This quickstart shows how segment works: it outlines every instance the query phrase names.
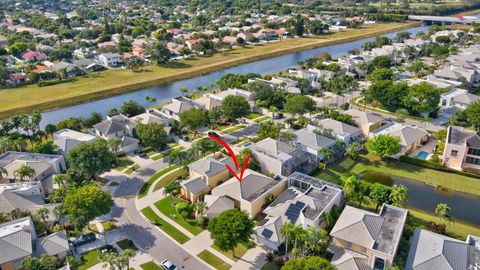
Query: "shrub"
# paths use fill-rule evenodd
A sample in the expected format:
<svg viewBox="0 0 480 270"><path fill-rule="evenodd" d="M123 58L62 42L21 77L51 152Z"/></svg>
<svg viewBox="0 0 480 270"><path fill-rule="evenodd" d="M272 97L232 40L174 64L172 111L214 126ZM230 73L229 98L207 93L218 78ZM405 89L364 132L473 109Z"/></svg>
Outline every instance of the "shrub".
<svg viewBox="0 0 480 270"><path fill-rule="evenodd" d="M182 202L178 202L175 206L177 213L181 214L183 217L184 212L188 213L187 214L191 213L192 209L191 204L187 202L181 201Z"/></svg>
<svg viewBox="0 0 480 270"><path fill-rule="evenodd" d="M446 229L446 225L430 221L426 223L425 227L429 230L439 234L445 234Z"/></svg>

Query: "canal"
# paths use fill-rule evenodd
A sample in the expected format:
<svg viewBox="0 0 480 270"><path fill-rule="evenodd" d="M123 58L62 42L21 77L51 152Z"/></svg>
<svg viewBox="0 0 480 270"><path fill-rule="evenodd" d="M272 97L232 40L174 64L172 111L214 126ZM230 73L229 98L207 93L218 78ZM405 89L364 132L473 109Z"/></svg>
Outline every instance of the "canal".
<svg viewBox="0 0 480 270"><path fill-rule="evenodd" d="M150 96L155 97L159 103L164 102L172 98L181 94L179 89L184 86L190 90L195 89L199 86L208 86L211 82L215 82L227 73L231 73L242 74L251 72L255 73L259 73L263 75L280 71L295 67L299 61L305 60L314 56L320 52L327 52L334 57L338 57L344 55L351 50L360 48L363 43L374 40L376 37L372 37L350 42L334 45L288 54L281 56L240 65L204 75L167 84L146 88L136 91L76 105L56 109L48 111L42 113L42 128L47 124L57 122L72 117L85 117L89 115L93 112L98 112L104 115L111 108L118 107L125 101L133 100L144 106L148 105L144 97ZM420 26L404 30L383 35L392 38L399 32L409 32L414 35L420 31L427 32L428 26Z"/></svg>
<svg viewBox="0 0 480 270"><path fill-rule="evenodd" d="M391 186L397 184L405 185L408 189L408 207L417 210L423 211L434 215L434 210L439 203L446 203L452 210L452 215L455 220L475 226L480 226L480 197L473 195L448 189L446 188L433 186L428 184L410 179L394 176L378 172L371 171L362 174L362 178L370 182L377 182Z"/></svg>

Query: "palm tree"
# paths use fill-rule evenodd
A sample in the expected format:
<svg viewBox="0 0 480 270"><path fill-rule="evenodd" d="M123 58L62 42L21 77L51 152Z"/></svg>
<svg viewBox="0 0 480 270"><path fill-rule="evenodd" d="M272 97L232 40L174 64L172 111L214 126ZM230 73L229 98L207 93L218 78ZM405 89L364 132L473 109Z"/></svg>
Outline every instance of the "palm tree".
<svg viewBox="0 0 480 270"><path fill-rule="evenodd" d="M169 162L172 164L181 165L185 162L187 158L187 154L186 152L179 149L175 149L171 150L168 156L169 158Z"/></svg>
<svg viewBox="0 0 480 270"><path fill-rule="evenodd" d="M303 255L304 251L304 244L306 236L306 232L305 231L302 227L298 225L294 225L293 233L294 241L294 248L295 250L299 250L299 253Z"/></svg>
<svg viewBox="0 0 480 270"><path fill-rule="evenodd" d="M146 96L145 98L147 102L152 103L153 106L156 102L158 100L154 97L150 96Z"/></svg>
<svg viewBox="0 0 480 270"><path fill-rule="evenodd" d="M327 162L334 156L334 152L330 149L325 147L318 152L322 155L323 159L325 166L324 164L324 169L328 168L327 167Z"/></svg>
<svg viewBox="0 0 480 270"><path fill-rule="evenodd" d="M399 207L405 208L407 203L408 197L408 190L406 186L402 185L394 185L391 190L391 192L389 196L390 202L391 200L392 205Z"/></svg>
<svg viewBox="0 0 480 270"><path fill-rule="evenodd" d="M64 229L64 212L63 207L60 203L60 205L56 206L53 211L56 218L60 224L61 228Z"/></svg>
<svg viewBox="0 0 480 270"><path fill-rule="evenodd" d="M28 165L26 164L25 164L20 167L20 168L13 172L16 177L19 177L21 182L23 182L26 178L28 179L32 179L36 174L35 170Z"/></svg>
<svg viewBox="0 0 480 270"><path fill-rule="evenodd" d="M130 269L130 259L134 257L136 252L131 249L126 249L117 257L119 257L118 260L117 259L119 269Z"/></svg>
<svg viewBox="0 0 480 270"><path fill-rule="evenodd" d="M444 220L447 219L451 219L450 215L451 209L446 203L438 203L435 209L435 214L439 217L441 222L444 223Z"/></svg>
<svg viewBox="0 0 480 270"><path fill-rule="evenodd" d="M288 250L289 242L291 241L293 233L295 226L294 224L287 222L281 228L280 232L281 236L285 239L285 256L288 256Z"/></svg>
<svg viewBox="0 0 480 270"><path fill-rule="evenodd" d="M346 196L349 200L353 198L357 188L357 181L356 176L350 176L343 181L343 184L344 192Z"/></svg>
<svg viewBox="0 0 480 270"><path fill-rule="evenodd" d="M206 202L202 201L197 201L199 202L196 202L194 206L195 206L195 217L202 216L207 208L207 206Z"/></svg>
<svg viewBox="0 0 480 270"><path fill-rule="evenodd" d="M36 211L36 213L37 217L41 219L44 224L46 224L46 219L47 219L49 214L49 210L46 208L41 208Z"/></svg>
<svg viewBox="0 0 480 270"><path fill-rule="evenodd" d="M188 92L188 88L184 86L180 88L181 93L182 91L182 96L186 94Z"/></svg>
<svg viewBox="0 0 480 270"><path fill-rule="evenodd" d="M306 238L305 245L309 255L318 256L319 256L323 255L326 250L328 246L329 240L328 232L326 230L318 228L319 227L313 227L309 226L306 231Z"/></svg>
<svg viewBox="0 0 480 270"><path fill-rule="evenodd" d="M360 149L361 149L360 143L355 141L350 144L347 149L347 154L350 158L354 160L357 159L360 153Z"/></svg>

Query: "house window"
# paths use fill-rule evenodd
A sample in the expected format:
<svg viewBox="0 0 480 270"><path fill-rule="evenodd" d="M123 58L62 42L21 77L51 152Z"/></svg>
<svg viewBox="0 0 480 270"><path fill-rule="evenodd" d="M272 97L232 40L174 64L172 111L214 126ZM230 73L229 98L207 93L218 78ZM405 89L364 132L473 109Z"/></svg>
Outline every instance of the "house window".
<svg viewBox="0 0 480 270"><path fill-rule="evenodd" d="M480 158L467 157L465 161L467 163L476 165L480 165Z"/></svg>
<svg viewBox="0 0 480 270"><path fill-rule="evenodd" d="M469 148L467 153L470 155L479 156L480 156L480 149L473 148Z"/></svg>
<svg viewBox="0 0 480 270"><path fill-rule="evenodd" d="M451 152L451 156L457 157L456 156L458 155L458 151L456 150L452 150Z"/></svg>
<svg viewBox="0 0 480 270"><path fill-rule="evenodd" d="M347 241L346 246L348 249L352 249L352 243L351 242L348 242Z"/></svg>
<svg viewBox="0 0 480 270"><path fill-rule="evenodd" d="M373 270L384 270L385 268L385 263L386 265L385 259L379 257L375 257L374 265Z"/></svg>
<svg viewBox="0 0 480 270"><path fill-rule="evenodd" d="M447 105L447 101L445 100L446 99L442 100L442 106L446 106Z"/></svg>

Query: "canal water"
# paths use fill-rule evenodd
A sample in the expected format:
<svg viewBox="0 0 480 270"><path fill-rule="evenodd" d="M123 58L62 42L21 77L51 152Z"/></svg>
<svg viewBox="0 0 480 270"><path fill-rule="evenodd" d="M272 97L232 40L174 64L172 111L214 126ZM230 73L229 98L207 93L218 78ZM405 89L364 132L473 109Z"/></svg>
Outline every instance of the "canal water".
<svg viewBox="0 0 480 270"><path fill-rule="evenodd" d="M362 178L370 182L377 182L391 186L395 184L400 184L405 185L408 189L408 207L418 210L433 214L436 206L440 203L445 203L452 208L452 216L458 221L480 227L480 197L473 195L448 189L443 187L437 187L410 179L390 175L380 172L371 171L362 174Z"/></svg>
<svg viewBox="0 0 480 270"><path fill-rule="evenodd" d="M199 86L208 86L211 82L215 82L227 73L243 74L251 72L255 73L266 74L273 73L295 67L299 61L305 60L314 56L320 52L328 52L334 57L338 57L344 55L350 50L360 48L363 43L374 40L376 37L372 37L350 42L308 50L240 65L204 75L167 84L146 88L136 91L81 104L65 107L48 111L42 113L42 127L50 123L55 123L61 120L73 117L85 117L89 115L93 112L98 112L105 115L110 108L118 107L125 101L133 100L142 105L148 105L145 99L148 96L156 97L158 103L163 102L181 94L179 89L184 86L190 90L195 89ZM401 31L389 33L383 36L393 37L399 32L409 32L414 35L420 31L427 32L428 26L420 26Z"/></svg>

